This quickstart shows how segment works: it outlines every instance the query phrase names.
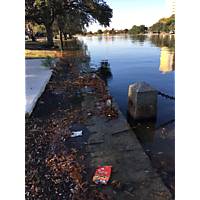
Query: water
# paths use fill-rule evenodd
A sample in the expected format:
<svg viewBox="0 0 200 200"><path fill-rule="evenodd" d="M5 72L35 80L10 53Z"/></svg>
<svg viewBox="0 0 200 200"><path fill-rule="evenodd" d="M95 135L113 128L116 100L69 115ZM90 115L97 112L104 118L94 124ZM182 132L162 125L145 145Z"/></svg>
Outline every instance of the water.
<svg viewBox="0 0 200 200"><path fill-rule="evenodd" d="M175 101L158 96L157 111L157 119L154 121L140 122L139 124L133 121L127 114L127 109L128 91L129 85L139 82L144 81L164 93L175 97L175 36L169 35L164 36L105 36L83 37L79 37L79 40L83 41L87 46L91 58L90 65L102 70L102 77L106 83L112 96L113 96L123 114L133 126L137 125L137 129L134 130L141 144L151 160L153 164L172 193L174 195L174 183L175 146ZM106 73L104 73L106 68Z"/></svg>

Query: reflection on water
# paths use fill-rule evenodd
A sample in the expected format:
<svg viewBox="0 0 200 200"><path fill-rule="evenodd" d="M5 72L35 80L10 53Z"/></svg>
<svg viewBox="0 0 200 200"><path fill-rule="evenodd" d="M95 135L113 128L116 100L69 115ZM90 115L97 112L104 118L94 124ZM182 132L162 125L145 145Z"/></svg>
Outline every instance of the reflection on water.
<svg viewBox="0 0 200 200"><path fill-rule="evenodd" d="M160 64L159 71L162 71L163 73L163 74L170 71L175 70L175 53L174 51L170 51L169 52L168 47L161 47L161 51Z"/></svg>
<svg viewBox="0 0 200 200"><path fill-rule="evenodd" d="M108 85L108 81L112 79L112 75L109 62L107 61L109 60L102 60L100 64L100 67L98 67L97 74L102 78L100 79L104 80L105 84Z"/></svg>
<svg viewBox="0 0 200 200"><path fill-rule="evenodd" d="M127 119L131 126L136 127L134 131L144 149L149 156L158 173L167 185L174 196L174 184L175 180L174 175L175 147L175 125L174 121L175 115L175 101L158 96L157 109L157 119L154 121L149 121L137 122L127 117L127 109L128 91L129 85L143 81L146 82L160 91L171 96L175 96L174 86L175 64L175 36L171 35L153 35L149 36L137 35L131 36L109 36L93 37L92 40L87 37L79 38L88 45L88 49L90 53L92 63L99 65L99 75L106 83L112 96L113 96L123 114Z"/></svg>

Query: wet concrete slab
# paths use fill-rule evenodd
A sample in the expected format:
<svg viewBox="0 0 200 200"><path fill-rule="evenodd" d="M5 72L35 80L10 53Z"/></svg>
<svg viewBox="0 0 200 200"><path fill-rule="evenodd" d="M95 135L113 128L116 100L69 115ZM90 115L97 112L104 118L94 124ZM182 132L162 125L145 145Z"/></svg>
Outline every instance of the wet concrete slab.
<svg viewBox="0 0 200 200"><path fill-rule="evenodd" d="M165 185L160 177L156 172L155 168L153 167L149 158L144 151L130 126L121 112L119 110L119 117L116 119L107 120L96 116L92 116L90 120L85 124L90 133L92 133L88 139L88 146L90 150L91 162L92 170L93 168L94 172L97 166L112 165L112 174L107 186L97 186L102 192L106 194L115 196L115 198L120 200L125 199L141 199L150 200L155 199L157 200L172 199L172 196L169 190ZM120 183L120 187L118 188L112 184L113 181L117 181Z"/></svg>

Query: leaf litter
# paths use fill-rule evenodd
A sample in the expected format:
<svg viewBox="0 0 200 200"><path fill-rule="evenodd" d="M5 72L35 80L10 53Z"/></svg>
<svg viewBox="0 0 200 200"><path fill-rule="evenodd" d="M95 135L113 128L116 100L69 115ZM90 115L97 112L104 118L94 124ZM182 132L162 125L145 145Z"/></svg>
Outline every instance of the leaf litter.
<svg viewBox="0 0 200 200"><path fill-rule="evenodd" d="M69 149L65 144L65 140L70 140L71 135L73 134L71 129L73 123L85 123L93 114L107 119L118 118L118 111L114 104L113 98L109 93L105 83L98 76L77 71L74 65L73 60L81 57L80 53L69 58L67 54L59 55L60 61L60 66L56 66L53 71L53 75L46 87L46 92L55 95L54 93L55 89L62 88L63 92L62 97L73 98L77 93L73 91L78 91L85 86L94 88L94 92L98 99L90 110L83 111L83 108L73 108L73 104L68 102L66 106L62 106L63 103L59 100L58 107L47 115L42 117L33 116L26 118L25 135L25 198L28 199L32 198L37 199L81 199L113 199L113 196L106 195L93 189L89 183L89 181L83 182L83 178L87 172L88 168L86 165L80 165L78 159L80 158L84 163L85 154L80 155L78 150L74 148ZM46 102L41 99L43 103L39 106L44 106ZM87 147L84 152L90 152ZM116 189L120 187L119 182Z"/></svg>

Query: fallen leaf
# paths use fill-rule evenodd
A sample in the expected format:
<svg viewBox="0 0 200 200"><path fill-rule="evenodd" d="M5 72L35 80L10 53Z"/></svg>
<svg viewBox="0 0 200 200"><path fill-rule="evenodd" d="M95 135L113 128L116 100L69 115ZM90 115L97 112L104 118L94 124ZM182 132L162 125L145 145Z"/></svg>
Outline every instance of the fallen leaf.
<svg viewBox="0 0 200 200"><path fill-rule="evenodd" d="M75 153L79 151L75 149L77 148L71 148L71 150L74 154Z"/></svg>
<svg viewBox="0 0 200 200"><path fill-rule="evenodd" d="M116 194L115 190L114 192L113 190L114 194Z"/></svg>
<svg viewBox="0 0 200 200"><path fill-rule="evenodd" d="M128 194L130 194L128 195L134 196L134 195L126 191L124 192Z"/></svg>
<svg viewBox="0 0 200 200"><path fill-rule="evenodd" d="M153 173L153 175L159 175L157 173Z"/></svg>
<svg viewBox="0 0 200 200"><path fill-rule="evenodd" d="M167 175L167 172L161 171L163 174Z"/></svg>
<svg viewBox="0 0 200 200"><path fill-rule="evenodd" d="M85 157L86 156L82 155L80 157L83 161Z"/></svg>
<svg viewBox="0 0 200 200"><path fill-rule="evenodd" d="M116 172L117 171L117 167L116 167L111 171ZM112 162L111 164L113 164Z"/></svg>
<svg viewBox="0 0 200 200"><path fill-rule="evenodd" d="M113 184L117 183L117 180L114 180L110 183Z"/></svg>
<svg viewBox="0 0 200 200"><path fill-rule="evenodd" d="M75 180L77 180L81 182L82 180L82 176L78 170L75 170L70 173L71 177Z"/></svg>
<svg viewBox="0 0 200 200"><path fill-rule="evenodd" d="M117 186L119 190L120 186L120 181Z"/></svg>
<svg viewBox="0 0 200 200"><path fill-rule="evenodd" d="M162 192L159 194L162 195L164 193Z"/></svg>
<svg viewBox="0 0 200 200"><path fill-rule="evenodd" d="M162 154L164 152L158 152L158 154Z"/></svg>

